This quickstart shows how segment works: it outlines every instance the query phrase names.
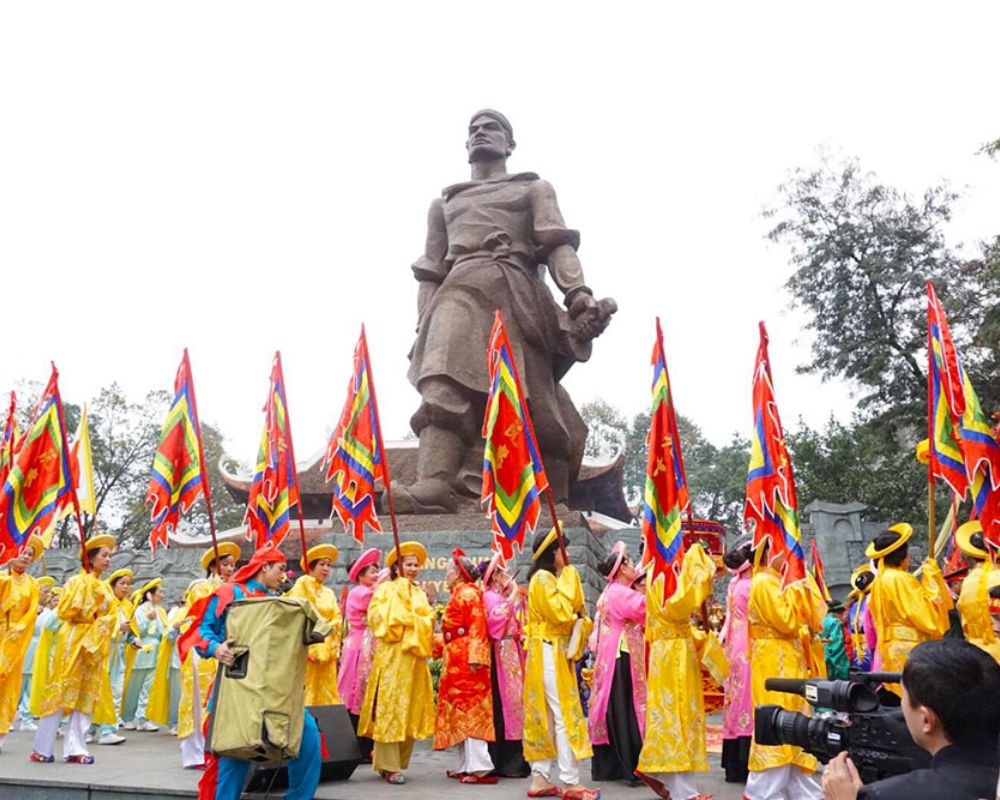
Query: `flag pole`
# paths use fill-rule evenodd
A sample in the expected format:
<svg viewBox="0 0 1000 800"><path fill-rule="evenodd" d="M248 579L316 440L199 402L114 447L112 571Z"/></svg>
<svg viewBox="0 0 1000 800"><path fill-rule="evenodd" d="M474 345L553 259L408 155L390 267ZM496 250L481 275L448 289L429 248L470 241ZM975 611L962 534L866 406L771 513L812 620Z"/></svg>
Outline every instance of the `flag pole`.
<svg viewBox="0 0 1000 800"><path fill-rule="evenodd" d="M295 458L289 408L287 400L287 387L285 387L285 423L288 434L288 441L289 457L292 463L292 471L295 475L297 499L296 505L298 514L302 556L303 561L307 556L307 546L302 509L302 498L298 483L297 463ZM282 381L284 385L284 377L280 351L276 351L275 356L278 366L278 370L282 377Z"/></svg>
<svg viewBox="0 0 1000 800"><path fill-rule="evenodd" d="M397 519L392 498L390 469L384 446L381 427L381 420L379 412L372 365L368 349L365 327L362 322L361 333L362 345L368 374L369 388L371 395L373 408L377 422L377 442L383 470L383 486L389 511L395 546L397 562L401 569L402 563L402 557Z"/></svg>
<svg viewBox="0 0 1000 800"><path fill-rule="evenodd" d="M929 452L928 463L928 557L933 559L936 533L935 506L935 479L933 466L935 461L934 450L934 419L932 418L933 400L933 354L930 319L930 310L928 306L927 335L927 352L928 362L927 385L927 419ZM929 295L933 285L928 281Z"/></svg>
<svg viewBox="0 0 1000 800"><path fill-rule="evenodd" d="M186 370L190 388L192 414L194 418L203 490L207 511L215 564L218 571L220 559L218 547L217 534L212 504L209 477L207 473L202 438L200 419L198 414L195 389L193 379L193 373L191 368L187 347L183 351L183 361Z"/></svg>
<svg viewBox="0 0 1000 800"><path fill-rule="evenodd" d="M91 566L86 547L86 535L83 528L78 498L74 481L65 461L67 435L61 397L58 386L58 371L53 361L52 366L56 399L57 418L59 422L62 445L60 457L63 461L68 473L67 477L70 488L70 494L73 504L75 517L81 542L82 562L85 572L91 572Z"/></svg>

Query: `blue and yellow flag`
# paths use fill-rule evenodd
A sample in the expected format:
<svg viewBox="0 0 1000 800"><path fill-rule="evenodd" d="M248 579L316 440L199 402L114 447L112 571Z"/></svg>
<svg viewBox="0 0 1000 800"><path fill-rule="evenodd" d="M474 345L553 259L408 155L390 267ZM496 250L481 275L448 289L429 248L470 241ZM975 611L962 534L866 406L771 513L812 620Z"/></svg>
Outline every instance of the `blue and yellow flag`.
<svg viewBox="0 0 1000 800"><path fill-rule="evenodd" d="M746 490L745 523L753 529L753 546L755 550L766 538L770 543L772 560L784 554L783 587L806 578L805 556L797 512L797 495L792 467L774 394L768 351L768 338L763 321L759 326L760 338L754 373L753 392L753 406L754 424Z"/></svg>
<svg viewBox="0 0 1000 800"><path fill-rule="evenodd" d="M968 488L968 479L961 441L960 423L966 408L964 372L953 344L944 312L932 284L928 281L928 339L929 355L928 364L929 442L928 455L930 472L934 479L944 480L959 499L964 497Z"/></svg>
<svg viewBox="0 0 1000 800"><path fill-rule="evenodd" d="M663 600L668 599L676 591L677 579L684 552L683 535L683 516L689 504L689 496L671 387L665 356L660 319L656 319L656 336L651 361L653 368L651 415L650 428L646 438L647 450L647 465L642 518L641 522L644 545L643 554L643 566L652 566L651 583L663 575Z"/></svg>
<svg viewBox="0 0 1000 800"><path fill-rule="evenodd" d="M389 481L383 460L381 431L374 400L369 357L365 331L363 326L354 353L354 367L345 404L336 428L328 441L326 459L327 467L326 480L334 483L332 509L343 525L346 533L352 534L357 541L364 542L364 529L366 525L379 534L383 532L376 512L376 480Z"/></svg>
<svg viewBox="0 0 1000 800"><path fill-rule="evenodd" d="M255 541L255 548L260 549L270 542L275 546L279 545L290 529L290 510L300 501L288 414L280 352L275 352L268 394L264 409L265 419L253 480L249 494L245 520L248 524L247 538Z"/></svg>
<svg viewBox="0 0 1000 800"><path fill-rule="evenodd" d="M510 345L499 309L490 336L488 351L490 386L482 434L485 440L483 471L482 501L491 520L495 547L505 560L513 556L515 544L519 552L523 547L525 532L535 530L540 512L542 494L549 486L542 462Z"/></svg>
<svg viewBox="0 0 1000 800"><path fill-rule="evenodd" d="M976 392L953 345L944 310L932 284L928 281L928 341L929 465L932 477L944 480L960 502L971 488L974 517L982 522L985 542L1000 550L1000 446L995 437L989 420L983 411Z"/></svg>
<svg viewBox="0 0 1000 800"><path fill-rule="evenodd" d="M174 396L161 430L160 442L155 453L146 503L150 508L152 524L149 541L154 554L159 544L167 545L169 532L175 529L182 514L186 513L198 498L204 494L205 487L200 440L200 430L194 398L193 378L186 347L174 381Z"/></svg>
<svg viewBox="0 0 1000 800"><path fill-rule="evenodd" d="M30 535L44 536L53 523L62 500L73 491L62 406L58 388L58 372L53 364L51 375L35 411L33 419L20 444L0 492L0 563L5 563L16 556Z"/></svg>

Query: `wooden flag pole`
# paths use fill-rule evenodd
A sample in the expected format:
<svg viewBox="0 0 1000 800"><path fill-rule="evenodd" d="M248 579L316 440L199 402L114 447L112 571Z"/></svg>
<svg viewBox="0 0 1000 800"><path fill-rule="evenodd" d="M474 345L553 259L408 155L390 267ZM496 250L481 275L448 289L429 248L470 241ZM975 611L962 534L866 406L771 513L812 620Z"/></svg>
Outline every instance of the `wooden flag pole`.
<svg viewBox="0 0 1000 800"><path fill-rule="evenodd" d="M392 527L397 563L402 568L402 557L398 525L392 497L390 469L384 446L372 365L368 349L366 334L364 324L362 324L361 332L362 346L368 374L369 388L376 420L377 436L377 444L382 464L384 489Z"/></svg>
<svg viewBox="0 0 1000 800"><path fill-rule="evenodd" d="M289 456L292 463L292 471L295 476L298 499L296 504L298 515L302 556L303 562L307 556L307 546L302 509L302 501L301 494L298 488L298 481L297 464L294 453L293 438L287 396L287 388L284 383L284 377L280 351L276 351L275 357L285 390L285 422L287 433Z"/></svg>
<svg viewBox="0 0 1000 800"><path fill-rule="evenodd" d="M932 416L933 402L933 352L930 321L930 310L928 307L927 334L927 350L928 358L927 391L928 443L928 557L933 559L936 532L935 505L935 484L934 465L935 459L934 420Z"/></svg>
<svg viewBox="0 0 1000 800"><path fill-rule="evenodd" d="M561 524L558 520L552 494L551 486L548 486L544 493L546 497L548 506L553 524L556 529L559 549L565 564L569 565L568 553L567 553ZM541 458L539 453L539 459Z"/></svg>
<svg viewBox="0 0 1000 800"><path fill-rule="evenodd" d="M218 572L220 558L219 553L216 527L211 497L211 488L207 471L203 446L200 419L198 414L194 382L187 348L183 350L183 360L190 389L192 414L195 426L203 490L206 505L215 564Z"/></svg>
<svg viewBox="0 0 1000 800"><path fill-rule="evenodd" d="M74 508L74 515L76 520L81 543L82 562L85 572L91 572L91 566L86 547L86 535L83 528L78 498L71 471L67 476L70 489L70 493ZM60 455L60 459L64 458L66 451L67 435L61 397L58 387L58 371L53 361L52 366L57 414L62 442L62 451Z"/></svg>

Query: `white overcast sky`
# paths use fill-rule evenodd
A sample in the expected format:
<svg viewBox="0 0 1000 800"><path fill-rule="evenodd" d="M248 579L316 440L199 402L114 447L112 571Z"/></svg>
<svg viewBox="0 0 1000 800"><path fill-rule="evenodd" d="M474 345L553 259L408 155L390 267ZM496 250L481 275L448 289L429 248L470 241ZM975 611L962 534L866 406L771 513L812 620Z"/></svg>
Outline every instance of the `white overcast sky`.
<svg viewBox="0 0 1000 800"><path fill-rule="evenodd" d="M581 260L595 294L615 296L621 308L588 364L576 366L566 382L577 404L601 396L631 414L647 406L654 315L661 315L678 407L719 444L750 425L750 384L759 318L769 322L777 395L786 425L850 414L850 387L793 374L807 354L798 315L787 310L788 253L764 240L768 225L759 215L791 168L818 164L818 148L858 158L884 181L914 193L945 178L963 193L950 234L970 246L1000 230L1000 165L974 153L985 140L1000 136L996 43L998 3L508 3L128 2L6 3L0 7L0 314L4 333L0 391L25 378L43 381L54 358L66 400L81 401L115 379L136 399L152 388L169 388L183 347L190 347L202 417L221 426L237 459L255 457L272 352L282 350L298 457L319 450L341 407L359 325L366 322L386 437L402 438L419 397L404 378L415 319L416 284L408 267L422 251L427 205L443 186L467 178L464 141L469 114L483 106L497 107L512 120L518 145L510 170L537 172L554 184L568 225L582 230Z"/></svg>

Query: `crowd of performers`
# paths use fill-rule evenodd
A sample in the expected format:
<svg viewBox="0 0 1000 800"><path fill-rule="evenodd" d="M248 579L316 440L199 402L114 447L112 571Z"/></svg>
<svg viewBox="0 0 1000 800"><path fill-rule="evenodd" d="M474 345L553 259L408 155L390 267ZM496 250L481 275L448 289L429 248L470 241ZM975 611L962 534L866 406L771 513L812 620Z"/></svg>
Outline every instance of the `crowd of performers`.
<svg viewBox="0 0 1000 800"><path fill-rule="evenodd" d="M468 784L496 783L500 778L529 778L527 796L595 800L601 790L583 785L579 763L591 758L591 782L642 781L662 798L703 798L697 776L707 770L705 666L715 661L724 689L722 764L728 781L743 783L749 800L822 797L813 778L817 760L795 747L762 747L753 741L753 708L766 702L809 714L805 699L766 691L765 678L847 677L848 671L899 671L916 643L945 636L962 636L1000 659L1000 571L993 567L977 521L959 528L955 539L969 566L946 577L932 558L910 573L909 524L886 529L867 548L868 561L853 572L849 605L828 604L812 576L783 588L780 559L747 541L729 549L723 560L730 574L725 619L718 637L693 623L711 596L718 567L702 547L692 546L684 554L674 594L664 599L660 580L648 582L621 541L598 567L607 582L590 621L578 571L567 563L555 529L536 535L525 587L497 557L478 565L456 548L445 577L451 597L443 610L432 607L433 590L418 579L427 554L418 542L405 542L385 554L367 548L351 565L344 609L327 583L338 554L332 543L310 548L300 563L303 573L288 591L285 556L274 547L259 550L238 571L239 545L224 543L204 554L205 578L191 584L180 607L164 610L160 578L135 588L129 569L109 570L116 540L103 533L86 541L88 566L58 589L50 578L33 579L26 571L43 547L33 536L0 576L0 747L14 724L34 732L32 762L53 763L58 731L63 730L62 756L68 763L93 764L89 743L122 744L122 730L152 732L167 724L179 739L182 767L203 770L202 797L238 798L249 762L206 757L203 731L217 668L234 660L225 632L226 609L235 599L281 593L308 599L333 626L334 634L307 651L306 705L345 705L364 754L387 784L403 784L415 742L433 737L435 750L456 749L457 761L447 776ZM289 764L290 798L311 798L320 776L320 733L307 713L299 758ZM898 684L881 687L883 704L899 703ZM435 698L430 661L443 659Z"/></svg>

